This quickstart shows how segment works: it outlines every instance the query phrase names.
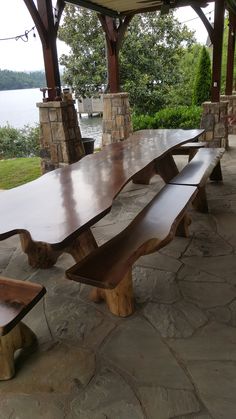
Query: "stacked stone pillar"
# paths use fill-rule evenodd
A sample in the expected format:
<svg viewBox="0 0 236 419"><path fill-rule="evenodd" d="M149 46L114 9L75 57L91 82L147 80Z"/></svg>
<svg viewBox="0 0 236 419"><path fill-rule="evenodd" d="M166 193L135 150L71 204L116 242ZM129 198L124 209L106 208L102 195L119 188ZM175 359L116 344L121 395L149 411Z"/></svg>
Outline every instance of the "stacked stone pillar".
<svg viewBox="0 0 236 419"><path fill-rule="evenodd" d="M84 156L84 150L81 138L80 129L78 123L77 113L75 109L73 100L69 100L65 101L54 101L39 103L36 104L39 109L40 129L40 140L41 150L40 155L42 159L41 161L42 173L50 171L62 166L62 165L74 163Z"/></svg>
<svg viewBox="0 0 236 419"><path fill-rule="evenodd" d="M103 99L103 104L104 108L103 113L103 128L102 145L105 146L112 143L122 141L128 138L132 131L132 127L130 110L128 93L121 92L123 93L104 94Z"/></svg>
<svg viewBox="0 0 236 419"><path fill-rule="evenodd" d="M201 122L201 128L205 129L202 140L208 142L208 147L221 147L228 148L228 124L227 120L228 110L228 101L223 101L221 102L206 102L202 103L203 111Z"/></svg>
<svg viewBox="0 0 236 419"><path fill-rule="evenodd" d="M236 92L232 92L234 93L231 95L221 95L220 101L228 101L228 115L233 117L236 118ZM233 125L228 124L228 134L231 134L236 135L236 123L232 124Z"/></svg>

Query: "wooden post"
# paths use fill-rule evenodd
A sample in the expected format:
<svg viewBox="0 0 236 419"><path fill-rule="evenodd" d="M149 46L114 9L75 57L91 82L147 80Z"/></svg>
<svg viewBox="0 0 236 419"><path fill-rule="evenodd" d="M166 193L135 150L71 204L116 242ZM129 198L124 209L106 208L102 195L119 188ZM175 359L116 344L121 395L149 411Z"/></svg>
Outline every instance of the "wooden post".
<svg viewBox="0 0 236 419"><path fill-rule="evenodd" d="M106 38L107 50L107 56L108 84L110 93L118 93L120 90L120 85L119 62L119 53L124 37L127 28L133 16L134 15L129 15L122 19L119 19L108 16L101 14L97 14L105 33Z"/></svg>
<svg viewBox="0 0 236 419"><path fill-rule="evenodd" d="M48 100L52 101L55 100L60 93L60 86L61 88L57 51L56 43L57 33L60 17L65 4L62 0L58 1L55 15L54 13L54 8L52 4L52 0L37 0L38 9L37 9L33 0L24 0L38 31L42 44L47 85L48 91Z"/></svg>
<svg viewBox="0 0 236 419"><path fill-rule="evenodd" d="M212 79L211 102L220 102L221 73L222 63L222 47L223 41L224 19L225 4L224 0L216 0L215 3L214 29L213 42L213 52L212 75Z"/></svg>
<svg viewBox="0 0 236 419"><path fill-rule="evenodd" d="M232 95L233 87L234 67L235 44L236 20L236 15L234 15L230 10L229 15L229 19L228 40L227 61L226 86L225 93L227 95Z"/></svg>

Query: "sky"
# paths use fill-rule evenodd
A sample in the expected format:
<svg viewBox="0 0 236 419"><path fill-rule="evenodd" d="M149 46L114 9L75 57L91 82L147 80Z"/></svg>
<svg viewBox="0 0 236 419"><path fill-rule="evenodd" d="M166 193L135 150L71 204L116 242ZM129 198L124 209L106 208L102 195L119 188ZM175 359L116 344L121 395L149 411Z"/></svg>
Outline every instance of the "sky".
<svg viewBox="0 0 236 419"><path fill-rule="evenodd" d="M1 39L8 37L14 37L25 33L26 30L29 30L35 25L23 0L0 0L1 11L0 16L0 68L1 70L5 69L17 71L32 71L43 70L44 68L42 49L40 40L36 30L35 29L36 38L33 37L33 32L30 32L28 42L24 42L20 39L16 40L1 41ZM182 7L176 12L176 16L180 22L185 22L189 29L196 31L195 36L198 42L205 44L207 37L207 33L205 28L201 21L190 7ZM211 16L211 23L214 18L213 6L214 8L214 2L204 9L204 11L209 19ZM62 42L58 40L58 57L63 53L68 52L68 47Z"/></svg>

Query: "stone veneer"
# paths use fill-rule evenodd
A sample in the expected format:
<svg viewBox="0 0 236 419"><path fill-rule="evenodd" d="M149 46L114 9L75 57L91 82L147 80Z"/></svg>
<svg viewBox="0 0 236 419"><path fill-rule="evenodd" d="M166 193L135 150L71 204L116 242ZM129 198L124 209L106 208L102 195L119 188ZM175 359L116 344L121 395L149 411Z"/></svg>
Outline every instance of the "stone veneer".
<svg viewBox="0 0 236 419"><path fill-rule="evenodd" d="M37 103L37 107L39 108L40 130L40 140L41 150L40 155L42 159L41 164L43 174L44 173L55 169L65 164L70 164L77 161L84 156L84 150L81 138L81 134L78 122L77 113L75 109L73 100L66 101L54 101L41 103Z"/></svg>
<svg viewBox="0 0 236 419"><path fill-rule="evenodd" d="M228 148L228 125L226 116L228 113L228 101L223 101L221 102L206 102L202 103L203 111L201 122L201 128L205 128L205 132L202 139L201 140L209 142L209 147L223 147Z"/></svg>
<svg viewBox="0 0 236 419"><path fill-rule="evenodd" d="M220 100L223 101L227 101L229 102L228 109L228 115L236 117L236 92L232 92L234 93L231 95L221 95ZM234 125L228 125L228 133L236 135L236 124L232 124Z"/></svg>
<svg viewBox="0 0 236 419"><path fill-rule="evenodd" d="M123 93L104 94L103 99L103 104L104 108L103 113L103 128L102 145L104 146L116 142L122 141L128 138L132 130L132 126L131 119L128 93L121 92Z"/></svg>

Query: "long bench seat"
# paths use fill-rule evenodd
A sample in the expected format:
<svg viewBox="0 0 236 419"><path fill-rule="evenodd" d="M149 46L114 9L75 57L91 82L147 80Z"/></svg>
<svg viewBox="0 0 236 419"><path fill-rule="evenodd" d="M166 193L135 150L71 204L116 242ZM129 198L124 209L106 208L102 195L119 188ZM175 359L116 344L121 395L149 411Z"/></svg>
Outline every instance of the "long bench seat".
<svg viewBox="0 0 236 419"><path fill-rule="evenodd" d="M143 255L155 252L167 244L177 235L187 236L189 219L187 212L187 208L190 201L198 209L202 211L208 211L207 201L205 194L205 185L210 175L217 181L222 179L220 160L224 152L224 149L199 148L193 158L181 172L171 180L135 218L123 231L100 247L93 251L66 272L67 277L72 280L94 286L92 297L93 301L105 300L111 312L117 315L126 316L133 312L132 275L132 265Z"/></svg>
<svg viewBox="0 0 236 419"><path fill-rule="evenodd" d="M208 212L208 206L206 196L205 186L208 178L215 181L222 181L222 176L220 160L224 153L224 149L220 148L200 148L197 152L193 158L183 169L179 174L172 179L169 183L173 185L180 185L197 186L199 190L196 198L193 202L194 207L199 211L204 212Z"/></svg>
<svg viewBox="0 0 236 419"><path fill-rule="evenodd" d="M94 300L105 299L112 313L122 316L127 316L133 312L132 279L132 267L136 260L143 255L155 252L170 242L174 237L178 228L177 234L183 235L187 235L187 230L189 219L185 214L189 203L193 200L197 192L197 187L189 186L189 187L177 185L166 185L153 199L134 219L123 231L100 247L95 250L67 271L66 274L69 279L109 290L115 288L114 292L110 291L96 290L93 296Z"/></svg>

